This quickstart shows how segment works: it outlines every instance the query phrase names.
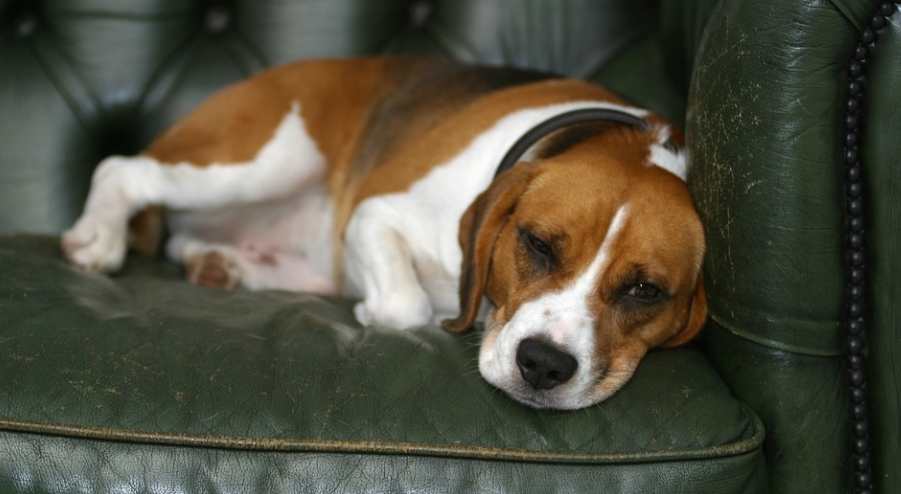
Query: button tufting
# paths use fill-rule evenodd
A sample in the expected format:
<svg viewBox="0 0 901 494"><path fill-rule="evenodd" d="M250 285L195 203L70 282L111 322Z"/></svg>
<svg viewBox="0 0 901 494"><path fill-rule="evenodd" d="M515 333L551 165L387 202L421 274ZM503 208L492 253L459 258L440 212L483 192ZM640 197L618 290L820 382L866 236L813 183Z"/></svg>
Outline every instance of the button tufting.
<svg viewBox="0 0 901 494"><path fill-rule="evenodd" d="M426 0L418 0L411 3L409 8L410 20L411 24L415 27L420 27L426 24L432 14L433 6L431 2Z"/></svg>
<svg viewBox="0 0 901 494"><path fill-rule="evenodd" d="M24 14L15 21L15 29L16 35L23 38L32 35L37 30L39 23L37 16L33 14Z"/></svg>
<svg viewBox="0 0 901 494"><path fill-rule="evenodd" d="M210 8L206 13L204 19L205 28L210 32L217 33L221 32L228 28L228 27L231 22L231 12L224 7L218 6Z"/></svg>

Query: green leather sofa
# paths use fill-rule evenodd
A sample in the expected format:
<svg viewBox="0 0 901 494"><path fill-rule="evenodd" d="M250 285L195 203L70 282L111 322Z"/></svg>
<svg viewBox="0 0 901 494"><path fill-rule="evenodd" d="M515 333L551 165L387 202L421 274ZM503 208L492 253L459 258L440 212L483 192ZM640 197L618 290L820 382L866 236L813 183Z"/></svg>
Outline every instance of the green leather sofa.
<svg viewBox="0 0 901 494"><path fill-rule="evenodd" d="M893 2L853 0L0 0L0 492L457 492L790 493L901 492L901 226L901 14ZM107 154L136 152L162 129L216 89L272 64L302 58L411 53L549 69L598 82L685 125L692 168L690 182L710 238L706 274L711 314L702 337L686 347L652 351L623 391L598 406L576 412L536 411L513 402L480 379L476 364L479 332L453 336L432 325L403 332L355 323L350 300L280 292L223 292L189 285L177 265L131 256L123 273L108 277L80 273L64 264L56 236L79 215L94 165Z"/></svg>

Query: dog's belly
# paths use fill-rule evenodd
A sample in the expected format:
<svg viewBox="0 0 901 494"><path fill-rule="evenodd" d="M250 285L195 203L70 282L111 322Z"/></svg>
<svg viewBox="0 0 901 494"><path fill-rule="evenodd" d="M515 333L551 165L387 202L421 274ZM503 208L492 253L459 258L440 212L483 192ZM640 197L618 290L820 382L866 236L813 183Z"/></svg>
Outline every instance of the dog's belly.
<svg viewBox="0 0 901 494"><path fill-rule="evenodd" d="M318 185L283 200L225 208L214 211L168 211L167 225L172 235L167 247L167 255L175 261L190 263L185 248L204 244L207 250L223 251L237 258L232 260L239 265L242 286L253 290L276 289L335 294L333 247L333 223L332 202L323 186Z"/></svg>

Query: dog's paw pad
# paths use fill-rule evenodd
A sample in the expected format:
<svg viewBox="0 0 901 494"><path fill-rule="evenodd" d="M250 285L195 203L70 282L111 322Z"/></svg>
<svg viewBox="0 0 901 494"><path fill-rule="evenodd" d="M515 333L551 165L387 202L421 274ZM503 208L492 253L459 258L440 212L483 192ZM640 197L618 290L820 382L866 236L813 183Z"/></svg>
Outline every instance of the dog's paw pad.
<svg viewBox="0 0 901 494"><path fill-rule="evenodd" d="M126 251L126 235L124 226L118 227L91 217L83 217L70 229L63 233L61 240L62 249L66 258L72 265L89 272L111 272L120 268L124 260Z"/></svg>
<svg viewBox="0 0 901 494"><path fill-rule="evenodd" d="M240 270L236 263L231 260L219 251L212 250L198 256L189 263L188 268L188 275L191 282L198 285L213 288L234 289L240 284L241 278Z"/></svg>

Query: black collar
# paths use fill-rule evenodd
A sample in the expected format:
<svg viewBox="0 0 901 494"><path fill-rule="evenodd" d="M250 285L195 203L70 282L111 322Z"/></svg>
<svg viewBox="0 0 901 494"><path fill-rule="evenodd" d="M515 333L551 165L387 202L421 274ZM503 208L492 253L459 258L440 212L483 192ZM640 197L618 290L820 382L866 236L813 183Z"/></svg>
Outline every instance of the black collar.
<svg viewBox="0 0 901 494"><path fill-rule="evenodd" d="M562 128L578 124L592 122L609 122L623 124L647 130L651 124L646 120L620 110L605 108L590 108L570 111L545 120L529 130L512 146L501 161L495 174L495 179L501 174L517 163L526 151L541 139Z"/></svg>

